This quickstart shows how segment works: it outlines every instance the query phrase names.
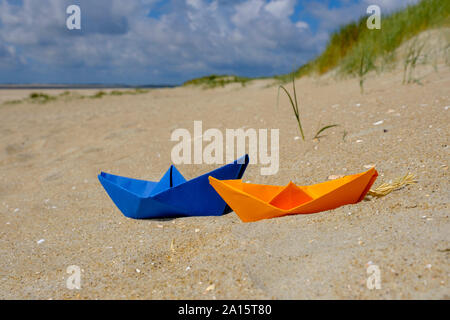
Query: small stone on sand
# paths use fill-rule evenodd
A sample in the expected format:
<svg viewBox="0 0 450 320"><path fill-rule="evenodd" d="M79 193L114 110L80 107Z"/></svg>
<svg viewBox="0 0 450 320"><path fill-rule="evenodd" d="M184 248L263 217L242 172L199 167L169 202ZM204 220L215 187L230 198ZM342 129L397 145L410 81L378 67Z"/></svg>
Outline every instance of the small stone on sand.
<svg viewBox="0 0 450 320"><path fill-rule="evenodd" d="M328 180L333 180L344 177L344 175L330 175L329 177L328 175Z"/></svg>
<svg viewBox="0 0 450 320"><path fill-rule="evenodd" d="M205 294L207 292L215 289L215 286L216 285L213 284L209 285L205 290Z"/></svg>

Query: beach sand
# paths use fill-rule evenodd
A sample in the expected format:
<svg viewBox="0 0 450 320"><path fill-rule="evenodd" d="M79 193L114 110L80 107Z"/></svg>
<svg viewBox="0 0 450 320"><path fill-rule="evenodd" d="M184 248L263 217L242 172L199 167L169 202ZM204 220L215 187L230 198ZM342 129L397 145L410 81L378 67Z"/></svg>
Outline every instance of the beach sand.
<svg viewBox="0 0 450 320"><path fill-rule="evenodd" d="M57 100L44 104L26 102L0 105L0 299L381 299L448 299L450 295L449 272L450 237L448 176L450 105L450 67L440 64L436 73L430 66L420 69L423 84L401 85L402 73L400 69L369 77L365 84L366 93L361 95L357 79L301 78L296 84L306 141L300 140L297 124L286 96L282 94L277 108L277 87L269 80L254 81L243 87L236 85L207 90L196 87L151 90L145 94L105 97L98 99ZM135 178L158 180L171 164L171 149L177 143L169 141L172 131L184 127L193 134L194 120L203 120L203 129L280 128L280 169L276 175L261 176L259 164L249 166L243 179L255 183L286 185L290 180L301 185L323 182L331 175L353 174L367 170L366 166L375 164L380 175L374 186L412 172L419 182L383 197L316 214L291 216L243 224L234 212L220 217L200 217L165 220L134 220L123 217L97 180L97 173L104 171ZM179 170L188 179L207 172L218 165L178 165ZM380 268L381 289L369 290L367 286L367 266L374 264ZM70 264L82 268L80 290L69 290L66 286ZM0 102L26 97L31 90L0 90ZM329 130L319 142L311 140L318 128L330 124L340 124ZM40 90L49 93L62 91Z"/></svg>

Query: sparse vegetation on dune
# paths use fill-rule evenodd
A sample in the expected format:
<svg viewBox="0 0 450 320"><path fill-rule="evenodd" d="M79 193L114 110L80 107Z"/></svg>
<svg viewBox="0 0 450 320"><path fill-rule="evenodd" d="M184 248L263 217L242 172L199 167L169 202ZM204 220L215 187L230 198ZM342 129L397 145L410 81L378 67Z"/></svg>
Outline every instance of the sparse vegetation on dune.
<svg viewBox="0 0 450 320"><path fill-rule="evenodd" d="M146 89L136 88L132 90L123 90L125 91L117 90L113 90L109 92L101 91L99 91L93 95L87 97L95 99L110 95L111 96L112 96L133 95L146 93L150 90Z"/></svg>
<svg viewBox="0 0 450 320"><path fill-rule="evenodd" d="M235 83L240 83L244 87L249 81L253 80L252 78L242 77L231 75L211 75L186 81L183 85L185 86L190 85L199 85L205 87L203 88L208 88L223 87L228 84Z"/></svg>
<svg viewBox="0 0 450 320"><path fill-rule="evenodd" d="M130 90L114 90L107 92L101 90L92 95L83 95L69 91L65 91L58 95L52 95L40 92L35 92L31 93L28 97L20 100L12 100L4 102L4 104L18 104L23 102L27 102L43 104L60 99L65 99L69 100L74 99L82 99L86 98L97 99L101 98L105 96L112 96L133 95L146 93L150 90L146 89L137 88Z"/></svg>
<svg viewBox="0 0 450 320"><path fill-rule="evenodd" d="M372 54L372 52L368 52L368 53L364 51L364 48L361 48L361 51L359 52L358 53L360 61L360 65L358 71L360 90L361 94L365 93L364 92L364 83L367 73L373 69L374 69L374 60Z"/></svg>
<svg viewBox="0 0 450 320"><path fill-rule="evenodd" d="M96 99L101 98L106 95L107 95L107 93L103 91L99 91L93 95L89 96L89 98Z"/></svg>
<svg viewBox="0 0 450 320"><path fill-rule="evenodd" d="M109 95L116 96L129 95L133 95L146 93L149 91L148 89L136 88L132 90L121 91L119 90L114 90L110 92L109 93ZM107 95L108 93L103 94L103 95Z"/></svg>
<svg viewBox="0 0 450 320"><path fill-rule="evenodd" d="M31 101L35 103L47 103L47 102L55 100L57 98L54 96L43 93L31 93L28 98Z"/></svg>
<svg viewBox="0 0 450 320"><path fill-rule="evenodd" d="M420 57L426 43L418 43L417 39L414 39L411 44L409 44L405 58L404 62L403 83L404 84L415 82L416 83L421 84L420 80L414 77L414 72Z"/></svg>

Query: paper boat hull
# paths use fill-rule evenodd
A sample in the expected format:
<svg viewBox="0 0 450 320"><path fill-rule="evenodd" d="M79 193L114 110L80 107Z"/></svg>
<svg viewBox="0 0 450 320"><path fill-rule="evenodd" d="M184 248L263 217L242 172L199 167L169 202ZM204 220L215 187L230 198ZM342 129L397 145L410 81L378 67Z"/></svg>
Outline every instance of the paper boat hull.
<svg viewBox="0 0 450 320"><path fill-rule="evenodd" d="M294 214L309 214L334 209L344 205L356 203L362 200L365 196L374 182L378 174L376 170L373 168L363 173L356 174L314 185L300 187L289 185L285 187L279 186L271 186L250 184L246 184L239 180L235 180L221 181L214 178L210 178L210 182L213 187L244 222L248 222ZM301 196L297 196L296 192L305 194ZM295 196L299 197L296 203Z"/></svg>
<svg viewBox="0 0 450 320"><path fill-rule="evenodd" d="M119 185L114 183L109 178L113 175L103 173L98 176L100 182L113 202L122 213L127 217L137 219L141 219L163 217L173 217L186 215L185 211L152 199L153 198L148 198L142 197L126 190ZM126 177L119 177L127 179Z"/></svg>
<svg viewBox="0 0 450 320"><path fill-rule="evenodd" d="M249 161L248 155L229 164L193 179L179 184L173 187L169 187L165 190L154 192L161 183L150 181L134 179L110 174L102 172L98 177L100 182L109 196L122 213L127 217L136 219L159 218L166 218L188 216L217 216L230 212L231 210L224 201L215 191L209 183L208 177L211 176L221 179L240 179L245 171Z"/></svg>

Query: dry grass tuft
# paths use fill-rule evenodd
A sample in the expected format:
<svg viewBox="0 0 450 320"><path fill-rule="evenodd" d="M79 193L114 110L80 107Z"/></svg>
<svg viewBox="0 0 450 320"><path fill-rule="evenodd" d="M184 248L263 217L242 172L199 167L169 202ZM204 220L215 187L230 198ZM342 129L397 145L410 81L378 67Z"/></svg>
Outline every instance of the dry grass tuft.
<svg viewBox="0 0 450 320"><path fill-rule="evenodd" d="M384 183L380 185L376 188L374 189L370 189L367 195L374 197L378 197L377 198L385 196L393 191L397 190L407 185L413 184L417 182L413 174L409 173L408 174L402 177L397 178L393 182L389 183Z"/></svg>

